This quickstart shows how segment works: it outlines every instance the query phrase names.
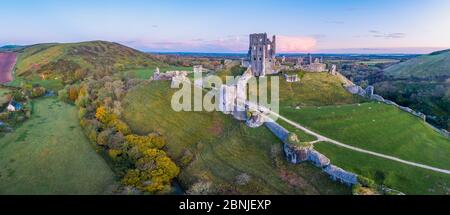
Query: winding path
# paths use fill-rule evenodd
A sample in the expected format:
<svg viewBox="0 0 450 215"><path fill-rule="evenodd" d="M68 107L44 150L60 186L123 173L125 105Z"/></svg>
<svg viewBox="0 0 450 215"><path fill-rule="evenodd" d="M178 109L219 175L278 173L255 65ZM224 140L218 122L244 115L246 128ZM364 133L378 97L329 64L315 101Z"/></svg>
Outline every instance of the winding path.
<svg viewBox="0 0 450 215"><path fill-rule="evenodd" d="M246 102L247 105L255 107L256 105L260 111L264 112L269 113L275 116L289 124L307 133L316 137L318 139L313 142L328 142L335 145L359 152L386 159L421 168L433 171L450 175L450 170L442 169L422 164L409 161L403 160L399 158L379 153L363 149L345 144L335 140L329 138L319 134L303 126L284 117L264 107Z"/></svg>

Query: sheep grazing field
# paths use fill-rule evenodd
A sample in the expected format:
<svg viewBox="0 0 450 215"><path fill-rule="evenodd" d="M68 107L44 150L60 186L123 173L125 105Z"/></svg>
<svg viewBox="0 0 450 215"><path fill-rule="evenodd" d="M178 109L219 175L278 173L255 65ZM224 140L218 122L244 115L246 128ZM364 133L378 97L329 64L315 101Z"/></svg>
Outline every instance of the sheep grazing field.
<svg viewBox="0 0 450 215"><path fill-rule="evenodd" d="M16 58L16 53L11 53L7 52L9 53L0 53L0 83L6 83L12 81L12 71L16 62L17 56Z"/></svg>
<svg viewBox="0 0 450 215"><path fill-rule="evenodd" d="M5 134L0 140L0 194L104 194L109 192L116 182L113 173L105 161L101 156L97 154L84 135L78 123L76 107L60 102L55 98L46 98L34 101L32 117L13 132Z"/></svg>

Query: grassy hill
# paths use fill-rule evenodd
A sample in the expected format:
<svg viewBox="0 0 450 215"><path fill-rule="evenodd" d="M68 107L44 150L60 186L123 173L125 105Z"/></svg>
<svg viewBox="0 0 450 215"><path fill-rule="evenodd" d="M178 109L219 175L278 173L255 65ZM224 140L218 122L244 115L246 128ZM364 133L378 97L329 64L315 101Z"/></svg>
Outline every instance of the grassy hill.
<svg viewBox="0 0 450 215"><path fill-rule="evenodd" d="M428 55L421 56L389 67L385 70L385 75L396 78L409 78L413 77L418 78L427 78L425 79L440 77L450 77L450 50L442 50L444 51L435 52Z"/></svg>
<svg viewBox="0 0 450 215"><path fill-rule="evenodd" d="M343 86L341 81L337 76L333 76L327 73L310 73L301 71L296 73L298 73L301 80L300 82L289 83L282 77L280 77L280 106L323 106L328 105L351 104L360 102L362 100L360 97L349 94Z"/></svg>
<svg viewBox="0 0 450 215"><path fill-rule="evenodd" d="M318 106L359 103L363 98L349 94L343 86L342 80L335 76L325 73L312 73L299 70L297 71L289 71L293 74L297 74L301 81L292 83L287 82L283 75L279 75L279 92L280 106L287 106L294 107L299 106L303 107L312 106ZM220 76L225 84L225 76L237 76L242 74L245 70L238 66L221 71L216 74L216 75ZM270 99L271 85L271 76L267 76L268 95ZM257 92L250 91L249 94L257 94Z"/></svg>
<svg viewBox="0 0 450 215"><path fill-rule="evenodd" d="M282 143L265 128L251 129L240 123L230 117L218 112L174 112L171 108L171 96L175 91L169 88L169 82L156 81L142 85L129 92L123 102L124 110L123 118L134 131L143 134L157 130L167 138L167 151L183 168L179 180L186 189L200 181L207 181L212 183L216 193L271 194L348 194L350 189L332 181L318 169L309 164L291 165L284 160L281 150ZM236 183L237 176L247 174L251 179L247 184L241 185Z"/></svg>
<svg viewBox="0 0 450 215"><path fill-rule="evenodd" d="M33 83L37 83L54 88L61 88L64 83L70 83L82 79L87 76L92 75L102 76L133 69L159 66L163 67L168 65L159 61L156 57L116 43L99 41L62 44L53 43L32 45L18 51L19 55L15 70L15 80L11 85L20 84L23 80L27 80Z"/></svg>
<svg viewBox="0 0 450 215"><path fill-rule="evenodd" d="M319 151L331 159L333 163L345 169L375 180L378 184L382 184L393 189L399 190L408 195L449 195L450 180L450 176L444 174L406 165L393 161L371 156L323 142L315 145L315 149Z"/></svg>
<svg viewBox="0 0 450 215"><path fill-rule="evenodd" d="M32 117L15 131L0 138L0 194L106 194L110 191L115 182L113 173L102 157L98 155L85 137L78 123L77 111L75 107L60 102L55 98L39 99L34 103Z"/></svg>
<svg viewBox="0 0 450 215"><path fill-rule="evenodd" d="M318 107L309 107L298 110L293 108L287 107L281 109L281 114L321 134L344 143L350 145L380 153L398 157L402 159L429 165L445 169L450 169L450 140L437 133L422 121L415 117L392 106L375 103L364 103L349 105ZM347 169L374 179L379 183L410 194L432 194L448 192L450 176L413 167L340 148L327 143L319 143L316 149L330 157L333 162Z"/></svg>
<svg viewBox="0 0 450 215"><path fill-rule="evenodd" d="M384 78L376 83L374 83L376 93L380 94L384 97L394 101L403 106L407 106L424 113L428 116L427 121L438 127L450 130L450 50L444 50L427 55L422 56L391 66L384 71Z"/></svg>

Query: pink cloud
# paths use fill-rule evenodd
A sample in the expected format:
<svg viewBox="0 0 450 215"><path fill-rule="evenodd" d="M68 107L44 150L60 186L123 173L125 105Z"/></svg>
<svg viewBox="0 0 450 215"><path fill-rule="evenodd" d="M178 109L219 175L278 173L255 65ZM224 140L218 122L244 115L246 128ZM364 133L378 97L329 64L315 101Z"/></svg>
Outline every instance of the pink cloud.
<svg viewBox="0 0 450 215"><path fill-rule="evenodd" d="M197 39L188 40L180 41L161 41L141 40L123 42L134 47L148 50L165 51L184 51L191 52L189 51L200 52L245 52L248 47L248 39L236 36L234 37L229 37L221 38L213 40Z"/></svg>
<svg viewBox="0 0 450 215"><path fill-rule="evenodd" d="M248 52L248 36L228 36L226 37L212 40L196 39L181 41L162 41L142 40L130 41L124 43L134 47L146 50L163 51L183 51L206 52ZM314 38L310 37L282 36L277 36L277 52L283 52L288 53L310 51L315 47L317 42Z"/></svg>
<svg viewBox="0 0 450 215"><path fill-rule="evenodd" d="M277 35L277 52L283 52L292 53L299 52L310 51L315 47L317 43L316 39L315 39L311 37L291 36L281 36Z"/></svg>

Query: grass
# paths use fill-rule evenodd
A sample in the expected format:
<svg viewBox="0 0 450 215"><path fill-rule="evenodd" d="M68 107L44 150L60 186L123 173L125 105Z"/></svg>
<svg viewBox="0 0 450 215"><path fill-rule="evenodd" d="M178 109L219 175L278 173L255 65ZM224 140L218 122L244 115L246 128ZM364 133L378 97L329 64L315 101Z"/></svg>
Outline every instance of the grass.
<svg viewBox="0 0 450 215"><path fill-rule="evenodd" d="M278 123L289 131L295 133L298 137L301 143L302 142L311 142L316 140L318 139L314 136L307 133L302 130L298 129L282 120L278 120L277 123Z"/></svg>
<svg viewBox="0 0 450 215"><path fill-rule="evenodd" d="M333 145L329 143L322 142L315 145L315 149L316 149L331 159L332 163L347 170L373 179L379 184L383 184L389 187L411 195L416 194L422 195L425 194L450 194L450 176L423 169L417 167L413 167L393 161L371 156Z"/></svg>
<svg viewBox="0 0 450 215"><path fill-rule="evenodd" d="M323 106L330 105L351 104L360 102L362 99L357 96L349 94L343 86L341 81L337 76L333 76L327 73L312 73L299 71L298 73L300 78L299 82L290 83L285 80L284 76L279 76L279 92L280 106L283 107L289 106L290 107L296 107ZM268 76L268 83L267 81L269 101L270 101L270 93L272 89L271 84L271 78L274 76ZM255 94L255 92L250 91L249 94Z"/></svg>
<svg viewBox="0 0 450 215"><path fill-rule="evenodd" d="M325 73L310 73L306 72L301 75L301 82L288 83L283 77L280 77L280 106L298 106L302 107L307 106L319 106L358 103L361 99L356 96L349 94L344 88L338 77Z"/></svg>
<svg viewBox="0 0 450 215"><path fill-rule="evenodd" d="M33 105L33 113L31 118L13 132L7 134L0 139L0 194L105 194L112 188L115 183L114 175L102 157L98 155L85 137L78 123L76 108L60 102L55 98L47 98L35 101Z"/></svg>
<svg viewBox="0 0 450 215"><path fill-rule="evenodd" d="M168 67L168 64L162 62L153 56L115 43L100 41L94 41L90 42L57 44L40 44L27 47L20 51L15 69L15 75L33 83L37 82L38 76L43 74L50 79L66 77L72 80L76 80L87 75L96 75L94 74L104 75L133 70L137 68L143 68ZM142 77L151 71L145 69L143 70L138 69L136 73ZM46 84L53 88L55 81L43 81L44 86ZM11 84L21 84L19 80Z"/></svg>
<svg viewBox="0 0 450 215"><path fill-rule="evenodd" d="M449 76L450 58L450 53L448 50L443 52L438 52L428 55L423 55L409 60L398 64L393 65L387 68L384 73L387 77L388 76L395 78L409 78L413 77L420 78L425 78L429 79L438 77L442 76L447 77Z"/></svg>
<svg viewBox="0 0 450 215"><path fill-rule="evenodd" d="M167 139L167 152L179 163L187 152L192 153L193 159L188 165L184 165L179 180L184 187L188 188L199 180L206 179L213 182L213 186L226 193L261 194L350 194L349 188L331 181L321 170L309 164L291 165L284 160L281 150L282 145L278 139L264 127L256 129L247 128L244 124L238 122L230 117L218 112L175 112L171 109L170 100L174 90L169 89L169 82L159 81L154 81L149 84L142 85L129 92L123 102L124 111L123 118L129 124L133 131L143 134L156 131L164 135ZM252 179L248 185L234 185L235 178L242 173L248 173Z"/></svg>
<svg viewBox="0 0 450 215"><path fill-rule="evenodd" d="M11 92L11 89L6 88L2 87L0 87L0 106L1 106L9 102L9 97L6 95Z"/></svg>
<svg viewBox="0 0 450 215"><path fill-rule="evenodd" d="M444 137L433 130L424 122L413 116L392 106L376 103L366 103L359 105L351 105L303 108L299 110L288 108L282 108L281 114L286 117L308 127L317 132L331 138L342 142L346 144L389 155L398 157L405 160L411 161L446 169L450 169L450 140Z"/></svg>

